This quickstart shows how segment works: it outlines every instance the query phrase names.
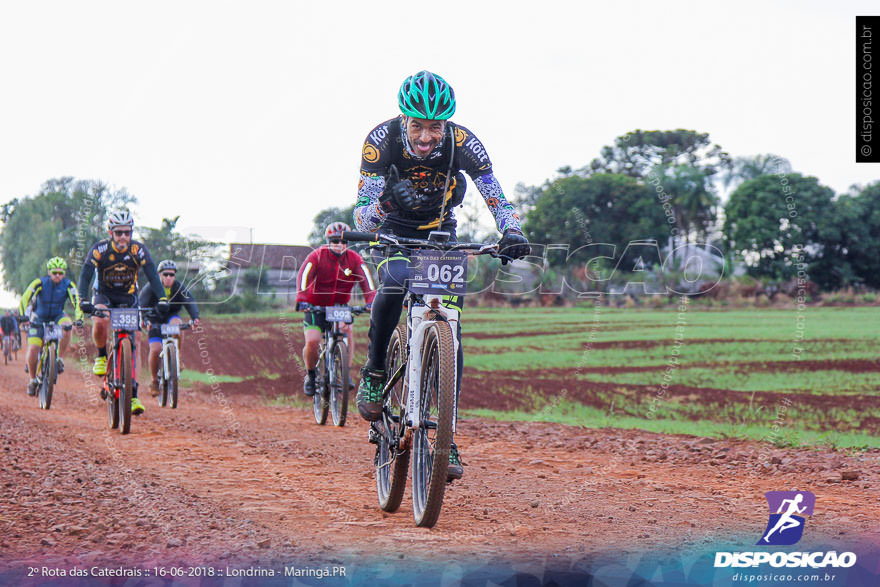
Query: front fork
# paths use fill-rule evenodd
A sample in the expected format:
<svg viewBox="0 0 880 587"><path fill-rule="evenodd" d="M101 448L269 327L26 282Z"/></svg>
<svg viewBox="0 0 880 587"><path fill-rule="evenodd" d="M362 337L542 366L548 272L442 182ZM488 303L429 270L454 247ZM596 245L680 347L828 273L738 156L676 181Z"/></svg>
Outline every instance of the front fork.
<svg viewBox="0 0 880 587"><path fill-rule="evenodd" d="M163 340L162 349L160 353L160 358L162 362L162 380L167 382L170 369L168 362L168 349L173 346L178 352L176 354L178 358L176 366L176 371L175 375L179 380L180 370L180 358L177 338L171 337Z"/></svg>

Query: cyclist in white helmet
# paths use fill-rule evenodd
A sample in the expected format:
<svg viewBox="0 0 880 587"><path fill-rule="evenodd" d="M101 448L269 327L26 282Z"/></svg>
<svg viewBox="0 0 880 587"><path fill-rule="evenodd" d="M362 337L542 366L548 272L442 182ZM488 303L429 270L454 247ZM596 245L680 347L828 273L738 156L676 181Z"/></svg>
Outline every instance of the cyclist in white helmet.
<svg viewBox="0 0 880 587"><path fill-rule="evenodd" d="M136 307L138 303L137 292L137 272L142 269L155 291L162 291L162 284L155 266L145 246L140 242L132 239L133 219L130 213L126 210L110 213L108 221L109 238L100 241L92 246L83 265L78 284L81 310L89 315L96 309L105 309L113 307ZM107 364L107 338L109 327L109 317L93 317L93 339L98 351L93 368L93 374L102 376L106 374ZM137 397L137 382L135 381L132 400L132 413L137 416L146 410ZM97 273L97 284L93 298L89 295L92 282ZM167 306L167 300L161 300L160 305ZM132 377L138 377L136 371Z"/></svg>

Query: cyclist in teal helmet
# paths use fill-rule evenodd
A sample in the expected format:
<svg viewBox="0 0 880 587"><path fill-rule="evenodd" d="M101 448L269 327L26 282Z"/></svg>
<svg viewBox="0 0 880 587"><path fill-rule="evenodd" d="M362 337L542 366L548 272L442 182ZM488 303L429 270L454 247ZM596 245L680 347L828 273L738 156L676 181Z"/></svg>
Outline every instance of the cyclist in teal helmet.
<svg viewBox="0 0 880 587"><path fill-rule="evenodd" d="M503 255L515 259L529 255L530 247L522 233L519 218L493 174L491 162L485 148L471 130L450 120L456 109L455 93L443 77L427 71L420 71L404 80L398 93L398 105L402 115L381 123L370 132L363 146L357 204L353 215L358 231L377 231L412 238L427 238L432 230L449 231L451 240L456 238L456 221L452 210L463 201L466 189L465 172L470 176L493 215L498 229L503 235L499 244ZM381 285L372 306L367 365L361 370L362 378L357 397L358 409L364 419L374 421L382 417L381 393L386 377L384 370L388 342L399 320L405 293L403 287L408 272L408 260L400 254L380 265L379 274ZM457 446L452 443L447 478L460 479L463 471ZM461 373L459 369L457 385L460 394ZM463 364L459 353L458 366Z"/></svg>

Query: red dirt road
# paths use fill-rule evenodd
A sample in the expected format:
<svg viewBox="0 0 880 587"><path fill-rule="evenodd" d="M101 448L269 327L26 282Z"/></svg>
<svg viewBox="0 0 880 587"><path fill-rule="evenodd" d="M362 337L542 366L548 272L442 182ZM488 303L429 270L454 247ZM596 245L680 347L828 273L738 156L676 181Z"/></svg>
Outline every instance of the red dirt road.
<svg viewBox="0 0 880 587"><path fill-rule="evenodd" d="M105 405L86 384L95 380L76 371L70 357L50 411L38 410L36 398L26 397L22 361L0 370L0 572L38 564L162 565L222 562L231 565L269 564L280 559L328 563L415 554L450 560L515 560L558 555L560 560L576 560L594 553L696 547L722 542L752 548L768 520L764 491L795 489L814 491L818 505L802 544L830 544L840 551L855 543L880 543L879 451L853 454L808 450L780 450L757 444L614 430L595 430L546 424L511 424L472 419L461 421L457 438L466 465L464 478L449 487L438 525L431 531L414 527L408 490L401 511L386 515L377 507L372 465L373 446L366 442L367 425L353 413L344 429L316 426L309 411L268 405L260 395L240 392L242 384L182 391L178 410L162 409L143 391L146 414L135 419L128 437L107 429ZM841 481L844 471L858 472L857 481Z"/></svg>

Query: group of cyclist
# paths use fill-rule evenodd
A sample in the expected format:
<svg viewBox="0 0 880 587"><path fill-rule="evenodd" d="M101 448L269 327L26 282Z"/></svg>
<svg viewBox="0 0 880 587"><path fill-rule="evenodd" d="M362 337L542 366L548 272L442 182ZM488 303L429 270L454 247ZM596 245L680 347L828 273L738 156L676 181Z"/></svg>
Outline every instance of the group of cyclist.
<svg viewBox="0 0 880 587"><path fill-rule="evenodd" d="M457 106L452 87L440 76L425 70L406 78L398 91L399 115L373 127L363 145L354 223L357 231L386 233L402 237L427 239L431 231L449 232L451 242L456 240L456 222L453 209L462 203L466 189L465 173L472 179L502 234L498 247L504 262L529 255L530 246L522 231L520 220L493 173L492 164L484 146L471 130L450 120ZM66 276L66 261L56 257L47 263L48 275L32 281L22 300L20 310L23 316L31 297L36 301L28 337L28 364L32 375L41 340L41 322L71 320L62 314L66 300L73 302L77 321L99 309L140 306L157 308L151 315L150 350L151 393L158 390L156 377L161 338L158 324L181 322L180 311L185 306L194 322L199 320L198 309L187 291L176 280L176 264L169 259L155 266L144 244L132 239L133 218L127 211L111 214L108 224L109 237L95 244L89 252L76 288ZM363 258L346 246L341 234L351 228L343 222L334 222L325 229L326 244L313 251L305 260L298 274L297 308L305 311L303 359L307 371L302 388L306 396L316 393L316 368L322 331L328 327L323 315L311 307L347 304L354 286L359 284L370 312L368 359L362 370L357 395L358 411L367 422L381 419L387 345L402 313L409 262L405 249L395 251L378 265L379 286L377 291ZM92 334L98 350L92 372L98 376L106 374L108 317L94 317ZM451 443L447 478L459 479L463 472L458 447ZM150 283L138 295L137 274L142 269ZM462 358L459 344L456 394L461 392ZM134 389L132 404L135 415L145 410ZM94 275L98 274L94 297L87 296ZM447 301L460 310L463 299L459 296ZM350 325L342 327L349 336L349 348L353 348ZM69 333L62 342L62 353L69 342ZM33 378L27 391L33 394Z"/></svg>
<svg viewBox="0 0 880 587"><path fill-rule="evenodd" d="M149 326L151 394L158 395L157 369L161 344L160 324L181 323L180 312L184 306L195 323L199 321L198 309L191 295L176 279L177 266L173 260L163 260L157 268L144 244L132 239L134 221L129 211L112 212L107 222L109 236L93 245L86 256L77 286L66 276L67 262L58 256L47 261L47 275L35 279L24 292L19 307L21 325L29 325L28 334L27 369L31 376L27 390L28 395L35 395L37 386L36 369L46 323L53 322L59 325L69 325L72 321L64 312L67 301L71 302L77 325L81 325L85 314L94 314L96 310L137 307L148 308L144 317ZM92 315L92 337L98 352L91 372L99 376L105 375L107 368L107 339L110 319L103 311L101 316ZM63 333L57 360L57 373L64 372L62 356L70 342L70 329ZM132 414L141 414L146 410L137 395L136 372L132 396ZM139 270L143 270L150 283L138 295L137 278ZM89 295L94 280L94 296Z"/></svg>

